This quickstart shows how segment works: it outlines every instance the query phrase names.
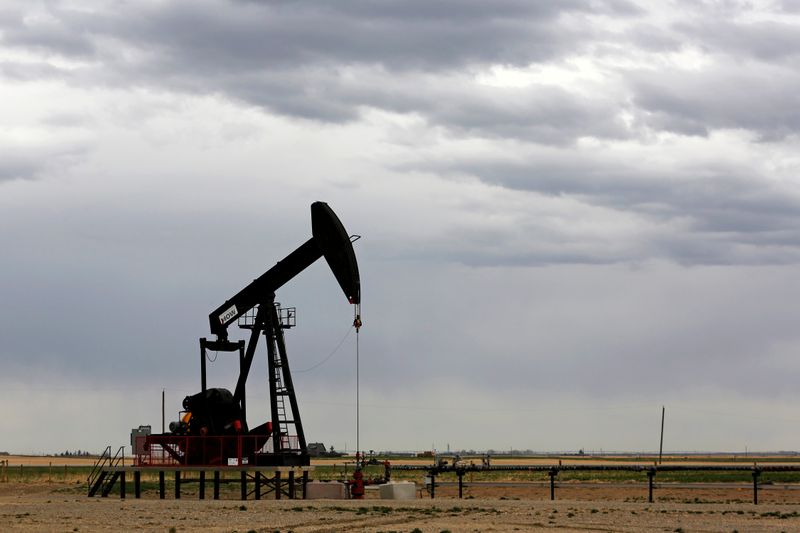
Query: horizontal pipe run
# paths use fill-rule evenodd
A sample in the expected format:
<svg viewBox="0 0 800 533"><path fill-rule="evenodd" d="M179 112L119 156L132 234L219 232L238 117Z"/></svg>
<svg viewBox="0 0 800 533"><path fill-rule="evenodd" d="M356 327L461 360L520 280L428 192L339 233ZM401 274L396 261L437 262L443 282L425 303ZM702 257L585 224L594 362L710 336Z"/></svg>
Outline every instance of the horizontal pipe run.
<svg viewBox="0 0 800 533"><path fill-rule="evenodd" d="M530 471L535 472L548 472L552 470L561 471L615 471L646 472L653 469L657 472L699 471L733 471L751 472L755 470L762 472L800 472L800 465L772 465L744 466L702 465L664 465L658 466L644 465L507 465L486 467L477 465L457 466L448 465L442 466L420 465L392 465L392 470L424 471L441 473L448 472Z"/></svg>

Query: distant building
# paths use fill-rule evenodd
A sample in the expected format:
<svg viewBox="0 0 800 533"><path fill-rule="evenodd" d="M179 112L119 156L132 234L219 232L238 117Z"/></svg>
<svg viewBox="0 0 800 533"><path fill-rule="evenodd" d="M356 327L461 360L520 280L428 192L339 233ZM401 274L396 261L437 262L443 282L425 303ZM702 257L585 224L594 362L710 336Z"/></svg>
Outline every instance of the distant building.
<svg viewBox="0 0 800 533"><path fill-rule="evenodd" d="M327 451L323 443L311 443L307 445L308 455L314 457L318 457L326 455Z"/></svg>

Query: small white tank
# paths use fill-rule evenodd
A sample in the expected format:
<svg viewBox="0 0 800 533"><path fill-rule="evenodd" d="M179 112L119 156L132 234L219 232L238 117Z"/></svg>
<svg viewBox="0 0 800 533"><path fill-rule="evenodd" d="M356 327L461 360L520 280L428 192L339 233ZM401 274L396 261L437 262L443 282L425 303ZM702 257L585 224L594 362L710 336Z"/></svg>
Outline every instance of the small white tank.
<svg viewBox="0 0 800 533"><path fill-rule="evenodd" d="M414 482L405 481L401 482L390 482L380 486L380 499L405 500L411 500L416 499L416 485Z"/></svg>

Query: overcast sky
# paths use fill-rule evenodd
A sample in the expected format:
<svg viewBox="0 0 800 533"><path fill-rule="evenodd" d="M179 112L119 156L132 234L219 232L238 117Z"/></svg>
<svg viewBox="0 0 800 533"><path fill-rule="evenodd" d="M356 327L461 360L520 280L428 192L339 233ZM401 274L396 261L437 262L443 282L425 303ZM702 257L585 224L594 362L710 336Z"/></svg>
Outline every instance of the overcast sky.
<svg viewBox="0 0 800 533"><path fill-rule="evenodd" d="M183 397L199 390L199 337L209 336L207 314L311 236L309 204L328 201L350 233L363 235L355 246L362 277L364 327L360 335L361 445L366 449L657 450L661 405L666 405L666 450L800 450L800 309L800 2L794 0L330 1L185 0L124 2L6 0L0 9L0 451L40 452L127 444L130 429L144 423L161 429L161 389L166 389L168 421L176 417ZM278 301L298 308L298 326L286 335L307 438L340 448L355 448L355 343L351 310L324 261L317 263L278 292ZM249 380L250 425L267 417L265 353L261 352ZM209 385L234 388L238 365L222 354L209 368Z"/></svg>

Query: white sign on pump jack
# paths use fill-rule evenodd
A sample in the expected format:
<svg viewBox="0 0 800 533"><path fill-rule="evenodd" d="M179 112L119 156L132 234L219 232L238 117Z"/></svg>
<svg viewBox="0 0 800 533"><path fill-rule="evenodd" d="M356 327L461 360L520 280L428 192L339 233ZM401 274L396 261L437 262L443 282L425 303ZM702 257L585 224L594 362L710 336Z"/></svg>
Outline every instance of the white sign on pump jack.
<svg viewBox="0 0 800 533"><path fill-rule="evenodd" d="M237 309L235 305L233 305L219 316L220 324L224 325L230 320L237 315Z"/></svg>

